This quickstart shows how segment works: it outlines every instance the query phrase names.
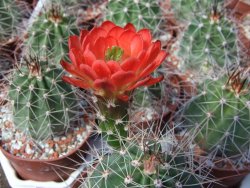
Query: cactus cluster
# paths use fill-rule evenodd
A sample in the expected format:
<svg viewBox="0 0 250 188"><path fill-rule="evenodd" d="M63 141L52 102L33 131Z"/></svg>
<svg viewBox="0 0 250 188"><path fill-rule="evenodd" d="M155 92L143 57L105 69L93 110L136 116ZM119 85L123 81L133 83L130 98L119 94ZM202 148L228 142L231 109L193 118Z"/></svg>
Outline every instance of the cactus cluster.
<svg viewBox="0 0 250 188"><path fill-rule="evenodd" d="M235 72L229 77L226 75L216 80L207 79L199 88L199 94L191 100L184 110L185 126L191 130L191 136L194 137L196 142L202 150L209 153L213 156L230 157L237 155L244 155L249 151L250 121L250 93L248 88L244 87L244 83L247 80L238 80L239 73Z"/></svg>
<svg viewBox="0 0 250 188"><path fill-rule="evenodd" d="M67 58L68 47L67 42L68 44L68 39L70 35L78 34L78 29L76 23L76 18L68 15L66 13L61 5L52 3L50 7L46 7L43 9L38 17L36 17L34 22L31 26L28 31L28 37L25 43L25 47L28 53L33 55L34 53L38 55L42 58L46 58L53 59L53 63L57 65L62 58Z"/></svg>
<svg viewBox="0 0 250 188"><path fill-rule="evenodd" d="M207 15L199 16L194 17L191 21L186 30L180 44L180 54L183 60L183 67L187 70L191 70L192 72L203 73L207 73L211 70L219 70L238 63L237 50L237 44L236 33L234 24L223 15L218 14L214 12Z"/></svg>
<svg viewBox="0 0 250 188"><path fill-rule="evenodd" d="M106 20L110 20L117 24L118 25L123 26L127 24L127 23L131 23L134 24L137 29L147 28L151 29L152 32L156 32L156 28L158 28L162 18L161 17L161 10L158 1L142 0L110 0L107 4L107 8L105 14L105 18Z"/></svg>
<svg viewBox="0 0 250 188"><path fill-rule="evenodd" d="M100 139L101 153L90 141L88 154L95 153L94 159L89 162L87 176L83 177L82 187L112 188L116 187L197 188L208 186L210 174L206 170L213 167L214 159L224 161L232 160L240 156L241 160L233 160L231 167L238 169L245 164L243 160L249 161L250 135L250 94L248 73L235 68L246 59L240 59L236 26L225 13L223 0L159 0L155 1L145 0L88 0L84 1L76 0L45 0L44 6L30 18L22 38L22 61L13 63L5 60L9 57L15 62L14 53L0 54L0 84L4 83L2 78L9 79L5 88L12 113L12 121L17 133L16 139L21 131L33 143L46 146L53 140L53 144L64 143L63 137L72 141L70 147L75 147L74 140L82 140L86 132L84 126L78 127L80 118L93 126ZM15 34L15 30L18 26L20 13L16 7L15 1L3 0L0 3L0 43L4 43ZM87 19L86 30L78 31ZM93 7L98 4L98 12L91 12ZM100 19L104 22L90 30ZM181 61L176 63L170 62L174 59ZM158 39L163 40L167 43L163 45ZM81 88L75 90L71 85ZM75 132L68 137L66 133ZM172 46L172 42L181 39ZM69 73L67 76L62 67ZM89 160L83 157L84 163ZM81 138L72 139L76 135ZM198 148L202 155L197 154ZM13 71L8 70L10 65ZM172 38L168 41L170 34Z"/></svg>
<svg viewBox="0 0 250 188"><path fill-rule="evenodd" d="M10 87L8 95L13 105L13 113L14 123L18 129L26 133L36 140L45 140L56 135L65 134L65 133L76 116L77 108L77 103L75 95L71 87L62 81L61 77L63 73L60 69L52 65L48 66L49 62L40 62L34 59L32 60L27 60L27 67L23 66L18 70L13 73L13 80L10 80Z"/></svg>

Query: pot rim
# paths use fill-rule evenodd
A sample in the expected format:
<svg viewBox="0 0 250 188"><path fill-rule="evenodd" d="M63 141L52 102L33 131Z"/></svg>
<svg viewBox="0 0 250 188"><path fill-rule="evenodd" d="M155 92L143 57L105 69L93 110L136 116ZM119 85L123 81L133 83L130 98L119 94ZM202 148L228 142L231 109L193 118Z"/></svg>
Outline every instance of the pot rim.
<svg viewBox="0 0 250 188"><path fill-rule="evenodd" d="M91 129L88 130L88 133L85 138L82 142L82 143L78 145L79 146L75 148L65 155L62 156L56 159L28 159L19 157L14 155L10 153L4 149L2 148L2 144L0 144L0 148L3 153L8 159L10 158L14 158L16 160L28 162L33 163L45 163L43 162L48 163L58 161L62 159L70 157L70 155L74 154L75 152L85 144L87 143L87 141L91 136L93 132L93 129L90 125Z"/></svg>
<svg viewBox="0 0 250 188"><path fill-rule="evenodd" d="M237 155L226 158L225 158L226 160L222 159L224 158L222 157L215 156L212 160L212 161L214 164L215 165L211 168L220 171L231 171L238 172L238 174L238 175L245 174L243 173L239 173L239 172L246 171L247 174L250 170L250 163L249 165L243 164L241 168L234 166L232 160L235 159L239 158L243 155L239 154ZM198 159L193 159L197 162L201 161L199 160L200 158L203 163L206 159L208 159L206 154L207 152L202 149L196 144L194 153L194 157ZM222 162L224 162L226 165L222 167L219 167L216 165Z"/></svg>

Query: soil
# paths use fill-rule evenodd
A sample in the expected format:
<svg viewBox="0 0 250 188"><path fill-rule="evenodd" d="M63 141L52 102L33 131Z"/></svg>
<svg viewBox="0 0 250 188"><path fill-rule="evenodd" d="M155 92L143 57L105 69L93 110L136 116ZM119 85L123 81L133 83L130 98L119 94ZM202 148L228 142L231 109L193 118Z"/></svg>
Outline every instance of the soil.
<svg viewBox="0 0 250 188"><path fill-rule="evenodd" d="M60 136L50 139L42 141L35 141L32 139L28 139L24 133L16 129L10 121L6 121L3 123L3 127L1 127L2 142L2 146L5 150L14 155L22 158L31 159L56 159L61 157L65 155L73 149L79 146L87 135L91 128L90 126L84 127L78 127L74 128L71 132L66 135L68 136Z"/></svg>

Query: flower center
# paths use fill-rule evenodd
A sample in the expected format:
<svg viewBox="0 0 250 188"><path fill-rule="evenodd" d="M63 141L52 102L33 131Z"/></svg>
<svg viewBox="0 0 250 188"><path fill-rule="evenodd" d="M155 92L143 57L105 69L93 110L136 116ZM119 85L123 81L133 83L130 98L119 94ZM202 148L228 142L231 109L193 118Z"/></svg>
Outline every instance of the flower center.
<svg viewBox="0 0 250 188"><path fill-rule="evenodd" d="M121 48L117 46L112 46L112 47L107 49L105 52L105 60L107 61L111 60L118 61L120 60L124 52L125 51Z"/></svg>

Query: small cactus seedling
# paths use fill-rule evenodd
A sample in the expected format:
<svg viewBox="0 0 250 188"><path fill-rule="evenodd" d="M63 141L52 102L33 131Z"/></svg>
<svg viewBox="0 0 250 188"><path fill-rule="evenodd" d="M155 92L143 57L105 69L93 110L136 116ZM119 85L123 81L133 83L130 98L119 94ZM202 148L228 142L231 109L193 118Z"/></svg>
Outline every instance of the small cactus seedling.
<svg viewBox="0 0 250 188"><path fill-rule="evenodd" d="M209 16L197 16L192 20L184 34L183 38L181 42L181 48L179 53L184 61L184 68L190 70L194 72L197 71L202 73L206 72L212 68L220 69L227 66L237 63L237 43L235 27L225 16L221 15L214 10Z"/></svg>
<svg viewBox="0 0 250 188"><path fill-rule="evenodd" d="M58 65L59 61L63 58L67 58L68 46L67 48L68 37L74 34L78 34L78 30L76 24L76 20L74 17L70 17L63 13L63 9L58 5L52 4L50 8L44 9L36 19L28 31L28 38L25 45L27 50L30 51L29 54L39 54L40 57L53 58L54 62Z"/></svg>
<svg viewBox="0 0 250 188"><path fill-rule="evenodd" d="M184 111L185 124L191 131L191 136L193 135L196 143L200 146L201 149L215 156L228 157L234 156L238 154L242 156L249 150L250 140L249 141L250 133L250 93L246 79L242 80L240 71L236 71L227 79L227 75L217 80L206 80L200 88L201 93L190 102L186 107Z"/></svg>
<svg viewBox="0 0 250 188"><path fill-rule="evenodd" d="M98 188L130 187L138 187L159 188L168 187L175 188L188 187L197 188L202 187L201 183L199 180L198 175L193 174L186 164L183 156L177 156L179 155L172 156L161 153L159 147L151 145L151 149L147 146L143 146L143 149L139 147L132 141L126 145L119 151L115 151L111 154L104 156L100 156L98 162L97 166L91 171L89 175L85 180L83 184L85 187Z"/></svg>
<svg viewBox="0 0 250 188"><path fill-rule="evenodd" d="M53 66L48 66L48 62L40 62L35 59L27 60L27 67L23 66L17 71L13 72L13 78L10 82L9 98L13 104L13 117L15 126L20 130L26 133L36 140L43 140L51 138L55 135L64 134L70 126L70 123L76 116L77 105L74 93L69 85L65 83L61 80L62 72L60 69Z"/></svg>
<svg viewBox="0 0 250 188"><path fill-rule="evenodd" d="M161 14L159 5L157 1L143 0L110 0L107 5L106 15L106 19L112 21L116 24L120 26L124 26L128 23L130 23L134 24L137 29L148 28L153 32L157 31L161 18L160 14Z"/></svg>

